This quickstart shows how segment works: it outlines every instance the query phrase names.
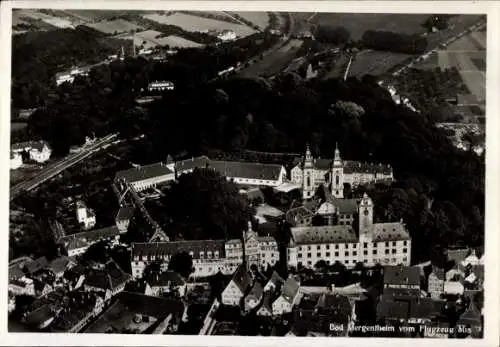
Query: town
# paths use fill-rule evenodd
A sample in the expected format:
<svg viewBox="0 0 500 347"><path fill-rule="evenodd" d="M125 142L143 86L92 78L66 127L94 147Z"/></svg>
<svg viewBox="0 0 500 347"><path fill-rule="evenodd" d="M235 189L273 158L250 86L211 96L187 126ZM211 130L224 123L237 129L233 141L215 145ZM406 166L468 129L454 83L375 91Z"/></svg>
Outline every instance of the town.
<svg viewBox="0 0 500 347"><path fill-rule="evenodd" d="M22 119L26 126L12 131L10 155L10 206L8 307L10 332L206 335L455 338L483 338L484 319L484 191L485 169L484 122L484 89L469 87L480 80L464 77L454 68L419 69L418 65L450 53L449 45L471 44L475 51L466 57L481 70L484 61L485 17L477 15L421 15L414 35L372 29L357 34L356 14L345 14L348 28L326 25L336 20L337 14L267 12L115 11L41 10L20 9L13 13L14 48L23 51L27 36L54 38L52 50L73 40L93 40L102 52L94 59L65 57L45 69L28 59L38 89L29 87L20 67L13 68L13 125ZM456 78L432 98L404 81L410 76L436 81L452 76ZM377 73L360 65L371 53L404 57ZM414 15L383 15L403 22ZM39 44L44 56L54 54ZM392 37L395 47L385 48Z"/></svg>

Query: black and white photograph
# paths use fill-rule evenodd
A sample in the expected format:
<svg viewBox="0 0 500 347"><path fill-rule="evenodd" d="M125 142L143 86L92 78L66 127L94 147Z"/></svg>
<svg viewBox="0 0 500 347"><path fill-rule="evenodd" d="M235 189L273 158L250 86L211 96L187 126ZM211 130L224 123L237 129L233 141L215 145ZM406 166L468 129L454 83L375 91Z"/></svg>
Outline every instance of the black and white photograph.
<svg viewBox="0 0 500 347"><path fill-rule="evenodd" d="M486 131L488 30L491 23L486 12L446 13L365 12L307 11L238 11L220 4L218 10L162 6L155 9L87 8L39 6L17 8L14 1L11 13L9 195L8 270L8 329L9 333L115 334L274 337L315 337L444 339L483 339L485 335L485 232Z"/></svg>

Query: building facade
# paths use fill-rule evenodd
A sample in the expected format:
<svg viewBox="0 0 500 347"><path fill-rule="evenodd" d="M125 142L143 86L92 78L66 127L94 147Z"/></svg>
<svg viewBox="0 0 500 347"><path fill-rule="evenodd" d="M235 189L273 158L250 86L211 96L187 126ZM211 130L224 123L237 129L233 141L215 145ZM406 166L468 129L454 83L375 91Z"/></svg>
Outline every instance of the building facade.
<svg viewBox="0 0 500 347"><path fill-rule="evenodd" d="M10 161L10 168L11 170L15 170L19 168L23 165L22 155L18 153L11 152Z"/></svg>
<svg viewBox="0 0 500 347"><path fill-rule="evenodd" d="M320 185L322 185L330 187L330 192L334 197L343 198L343 194L344 184L348 184L352 187L368 183L382 181L393 181L393 173L392 168L388 165L364 163L353 161L346 161L341 158L340 151L336 146L334 159L313 158L309 147L307 146L304 160L291 170L291 178L292 182L302 185L303 195L303 199L311 199Z"/></svg>
<svg viewBox="0 0 500 347"><path fill-rule="evenodd" d="M323 260L332 265L337 261L349 268L354 267L359 261L367 266L372 266L378 263L384 265L395 265L400 264L409 265L411 260L411 238L405 227L401 222L393 223L373 223L374 203L365 193L358 206L359 222L357 234L351 224L302 227L291 227L292 236L288 249L288 264L295 267L301 266L313 268L318 261Z"/></svg>
<svg viewBox="0 0 500 347"><path fill-rule="evenodd" d="M85 230L88 230L94 227L96 223L96 217L95 212L91 209L87 208L87 206L81 201L77 201L76 204L76 211L77 221L80 226Z"/></svg>

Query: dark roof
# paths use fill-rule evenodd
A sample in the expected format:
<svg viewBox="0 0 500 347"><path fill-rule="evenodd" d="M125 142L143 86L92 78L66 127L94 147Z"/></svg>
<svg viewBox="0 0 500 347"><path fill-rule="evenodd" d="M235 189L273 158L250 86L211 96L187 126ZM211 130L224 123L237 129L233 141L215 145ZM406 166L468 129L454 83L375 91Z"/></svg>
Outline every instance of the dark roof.
<svg viewBox="0 0 500 347"><path fill-rule="evenodd" d="M328 312L328 315L331 319L331 323L346 324L349 322L349 318L352 312L352 308L347 296L327 293L323 293L318 300L315 307L318 311L323 312Z"/></svg>
<svg viewBox="0 0 500 347"><path fill-rule="evenodd" d="M477 307L473 299L471 301L468 307L465 312L461 315L458 321L458 324L471 325L480 325L481 323L481 313Z"/></svg>
<svg viewBox="0 0 500 347"><path fill-rule="evenodd" d="M333 159L323 158L318 158L314 160L314 167L320 170L328 170L331 168L333 161Z"/></svg>
<svg viewBox="0 0 500 347"><path fill-rule="evenodd" d="M275 271L274 270L269 280L269 282L273 283L276 287L284 283L284 279Z"/></svg>
<svg viewBox="0 0 500 347"><path fill-rule="evenodd" d="M399 222L392 222L390 223L377 223L373 224L372 228L373 242L397 241L404 240L412 240L408 232L403 224Z"/></svg>
<svg viewBox="0 0 500 347"><path fill-rule="evenodd" d="M90 243L97 242L101 240L111 238L116 236L120 234L119 229L115 226L98 229L65 236L61 240L68 249L73 249L82 247Z"/></svg>
<svg viewBox="0 0 500 347"><path fill-rule="evenodd" d="M303 206L299 206L291 209L287 211L285 215L285 219L290 223L295 223L299 220L305 218L309 218L313 217L314 214L310 210Z"/></svg>
<svg viewBox="0 0 500 347"><path fill-rule="evenodd" d="M25 263L25 265L28 271L28 273L33 273L46 267L47 267L48 263L48 261L45 257L41 257L34 260L35 261Z"/></svg>
<svg viewBox="0 0 500 347"><path fill-rule="evenodd" d="M131 183L144 180L155 177L166 175L173 174L173 171L169 169L166 165L160 162L158 163L152 164L117 172L115 176L115 180L120 179L124 179Z"/></svg>
<svg viewBox="0 0 500 347"><path fill-rule="evenodd" d="M300 286L298 282L290 276L284 283L281 290L281 296L290 303L292 303L299 290Z"/></svg>
<svg viewBox="0 0 500 347"><path fill-rule="evenodd" d="M455 265L459 265L462 261L466 259L466 258L470 253L470 249L466 248L464 249L448 249L447 252L447 257L449 261L454 261Z"/></svg>
<svg viewBox="0 0 500 347"><path fill-rule="evenodd" d="M403 284L412 285L420 285L420 270L418 267L396 266L384 266L384 285L399 285Z"/></svg>
<svg viewBox="0 0 500 347"><path fill-rule="evenodd" d="M457 97L457 105L478 105L479 103L477 97L473 94L458 94Z"/></svg>
<svg viewBox="0 0 500 347"><path fill-rule="evenodd" d="M65 256L61 257L59 257L54 259L49 263L48 267L56 274L62 272L64 272L72 262L70 258Z"/></svg>
<svg viewBox="0 0 500 347"><path fill-rule="evenodd" d="M50 304L44 304L38 308L28 314L25 319L26 324L32 326L38 326L42 324L52 318L56 316L59 309Z"/></svg>
<svg viewBox="0 0 500 347"><path fill-rule="evenodd" d="M179 273L172 271L166 271L148 280L148 284L152 287L159 286L166 286L170 284L180 286L185 284L185 282L181 275Z"/></svg>
<svg viewBox="0 0 500 347"><path fill-rule="evenodd" d="M175 170L179 172L192 170L196 168L205 168L209 164L210 160L208 157L204 156L199 156L201 157L194 157L190 159L186 159L175 163Z"/></svg>
<svg viewBox="0 0 500 347"><path fill-rule="evenodd" d="M433 274L440 280L445 280L445 273L444 269L433 266L431 274Z"/></svg>
<svg viewBox="0 0 500 347"><path fill-rule="evenodd" d="M243 293L245 293L249 286L251 285L252 279L251 275L248 270L245 264L240 264L236 270L232 278L232 282L234 282L238 287L241 291Z"/></svg>
<svg viewBox="0 0 500 347"><path fill-rule="evenodd" d="M129 280L131 276L123 271L114 261L109 261L106 265L104 269L92 269L86 277L84 283L86 285L106 290L108 289L113 290L125 282Z"/></svg>
<svg viewBox="0 0 500 347"><path fill-rule="evenodd" d="M191 240L189 241L156 242L152 243L132 243L132 257L137 256L141 257L145 256L149 257L154 256L160 256L173 255L184 251L188 253L193 252L192 259L200 259L200 252L206 253L211 251L213 255L217 250L219 253L219 258L225 258L225 240Z"/></svg>
<svg viewBox="0 0 500 347"><path fill-rule="evenodd" d="M116 218L117 221L125 220L129 220L133 216L135 209L135 207L121 207L118 212Z"/></svg>
<svg viewBox="0 0 500 347"><path fill-rule="evenodd" d="M339 213L344 214L352 214L357 212L358 208L358 200L356 199L335 199L334 205L337 207Z"/></svg>
<svg viewBox="0 0 500 347"><path fill-rule="evenodd" d="M48 143L42 140L38 140L40 141L29 141L11 144L11 150L17 151L22 150L28 150L35 149L39 151L43 151L43 148L46 147L49 149Z"/></svg>
<svg viewBox="0 0 500 347"><path fill-rule="evenodd" d="M395 299L384 294L381 298L377 308L377 315L379 318L394 319L435 319L441 315L445 304L445 300L435 300L431 298L425 298L413 297L402 299Z"/></svg>
<svg viewBox="0 0 500 347"><path fill-rule="evenodd" d="M386 175L390 175L392 172L392 168L388 165L369 163L360 162L356 161L344 161L344 174L361 173L369 173L373 174L377 173Z"/></svg>
<svg viewBox="0 0 500 347"><path fill-rule="evenodd" d="M263 293L263 289L262 285L258 282L255 282L251 290L248 294L247 297L252 296L255 298L259 299L262 295Z"/></svg>
<svg viewBox="0 0 500 347"><path fill-rule="evenodd" d="M181 300L167 299L159 297L143 295L143 294L127 292L122 292L117 295L119 303L123 305L127 309L133 313L159 318L167 316L171 314L179 316L184 312L184 305Z"/></svg>
<svg viewBox="0 0 500 347"><path fill-rule="evenodd" d="M359 241L356 234L352 227L348 225L329 225L325 226L291 227L292 238L296 244L305 244L338 243L355 243Z"/></svg>
<svg viewBox="0 0 500 347"><path fill-rule="evenodd" d="M282 171L283 166L278 164L268 164L248 162L226 161L215 161L211 160L208 167L217 171L224 176L234 178L243 178L265 180L278 180Z"/></svg>

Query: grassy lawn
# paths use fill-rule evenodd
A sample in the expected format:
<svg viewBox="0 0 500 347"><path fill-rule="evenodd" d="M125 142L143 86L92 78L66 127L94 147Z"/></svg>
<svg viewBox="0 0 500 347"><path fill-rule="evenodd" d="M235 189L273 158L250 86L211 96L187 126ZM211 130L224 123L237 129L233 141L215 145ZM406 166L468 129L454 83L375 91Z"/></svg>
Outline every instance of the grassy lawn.
<svg viewBox="0 0 500 347"><path fill-rule="evenodd" d="M349 75L351 77L361 77L364 75L369 74L377 76L385 73L394 66L401 63L411 57L413 56L408 54L374 51L365 51L358 54L351 64Z"/></svg>

